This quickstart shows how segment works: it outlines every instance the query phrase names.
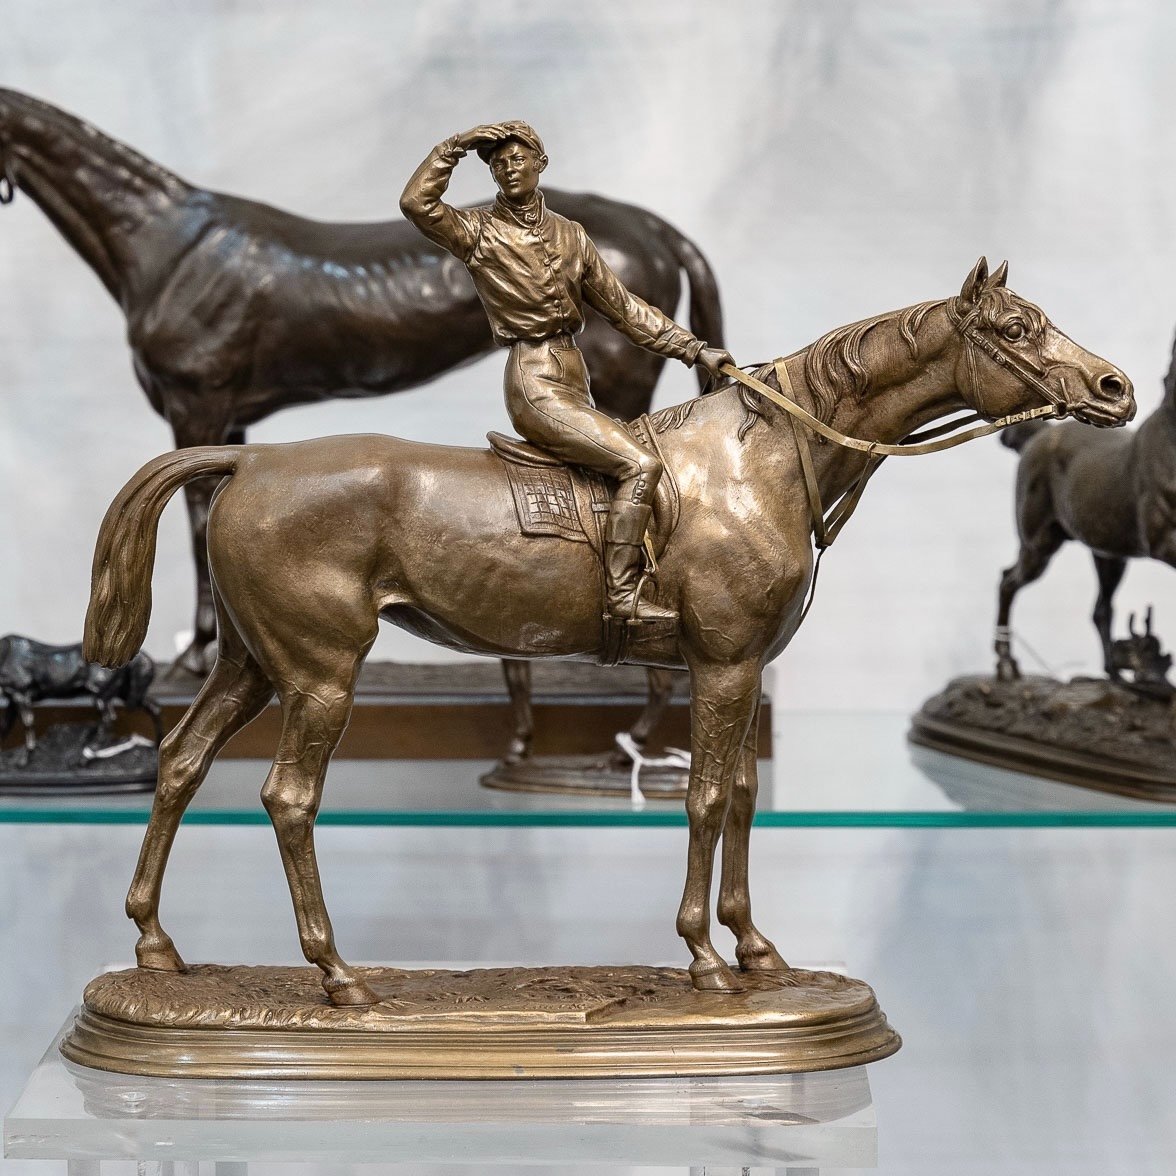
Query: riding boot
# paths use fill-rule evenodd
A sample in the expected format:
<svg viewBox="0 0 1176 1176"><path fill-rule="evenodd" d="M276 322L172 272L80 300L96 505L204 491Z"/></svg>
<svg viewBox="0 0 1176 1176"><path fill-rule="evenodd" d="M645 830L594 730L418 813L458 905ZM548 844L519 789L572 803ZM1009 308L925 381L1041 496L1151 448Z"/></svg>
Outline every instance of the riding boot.
<svg viewBox="0 0 1176 1176"><path fill-rule="evenodd" d="M679 616L674 610L663 608L641 598L640 591L642 586L641 565L644 541L652 513L651 507L618 494L611 506L606 528L604 562L607 590L607 605L610 615L621 620L644 622L676 622Z"/></svg>

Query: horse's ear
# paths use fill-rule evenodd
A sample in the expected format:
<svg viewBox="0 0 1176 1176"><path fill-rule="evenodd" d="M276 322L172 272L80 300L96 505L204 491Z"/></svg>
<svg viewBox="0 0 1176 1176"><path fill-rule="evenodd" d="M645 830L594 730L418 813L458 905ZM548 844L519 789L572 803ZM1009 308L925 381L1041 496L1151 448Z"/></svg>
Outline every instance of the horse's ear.
<svg viewBox="0 0 1176 1176"><path fill-rule="evenodd" d="M985 289L992 290L1006 286L1008 268L1007 260L1001 263L989 278L985 285Z"/></svg>
<svg viewBox="0 0 1176 1176"><path fill-rule="evenodd" d="M983 287L989 276L986 257L981 256L966 279L961 289L960 296L961 300L968 303L976 303L979 299Z"/></svg>

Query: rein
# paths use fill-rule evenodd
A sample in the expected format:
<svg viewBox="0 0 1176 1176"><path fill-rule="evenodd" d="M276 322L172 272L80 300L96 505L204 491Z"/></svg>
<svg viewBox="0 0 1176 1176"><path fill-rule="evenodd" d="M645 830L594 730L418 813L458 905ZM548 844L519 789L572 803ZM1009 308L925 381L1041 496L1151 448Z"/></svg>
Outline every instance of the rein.
<svg viewBox="0 0 1176 1176"><path fill-rule="evenodd" d="M949 300L946 309L950 321L969 347L967 354L973 389L978 387L974 348L980 349L999 366L1007 368L1048 402L1044 405L955 432L959 427L984 420L978 412L913 434L907 441L896 444L862 440L845 434L819 420L797 402L784 357L777 358L773 364L780 391L731 364L723 364L719 371L771 401L790 414L812 520L817 559L807 601L801 616L802 623L813 603L821 559L826 549L831 546L855 510L870 478L887 456L918 456L945 451L961 444L993 434L1009 426L1046 417L1061 418L1067 410L1041 378L1042 370L1028 365L1021 357L1004 351L998 345L975 330L976 308L961 316ZM806 429L842 447L867 454L867 463L852 487L843 493L827 512L823 506Z"/></svg>

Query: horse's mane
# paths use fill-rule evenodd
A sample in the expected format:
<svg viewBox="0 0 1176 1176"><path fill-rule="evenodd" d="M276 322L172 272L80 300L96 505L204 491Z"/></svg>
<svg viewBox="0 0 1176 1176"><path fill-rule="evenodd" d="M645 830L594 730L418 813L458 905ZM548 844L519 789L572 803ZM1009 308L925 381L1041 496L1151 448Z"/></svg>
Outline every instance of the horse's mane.
<svg viewBox="0 0 1176 1176"><path fill-rule="evenodd" d="M178 175L79 117L49 103L19 91L0 88L0 102L8 101L14 108L38 115L56 132L95 145L101 153L117 159L134 172L153 179L163 186L189 186Z"/></svg>
<svg viewBox="0 0 1176 1176"><path fill-rule="evenodd" d="M814 342L805 351L805 379L814 403L814 416L828 424L839 400L848 395L859 402L869 390L869 377L861 358L861 345L867 334L879 325L897 323L900 335L914 358L918 351L916 334L928 313L943 304L943 300L934 300L879 315L835 329ZM651 415L650 419L657 434L676 428L687 420L697 400L692 400L665 409ZM739 384L739 395L746 414L738 433L740 441L763 414L762 397L752 389ZM752 375L775 384L774 363L756 366ZM729 386L735 381L727 380L723 386Z"/></svg>

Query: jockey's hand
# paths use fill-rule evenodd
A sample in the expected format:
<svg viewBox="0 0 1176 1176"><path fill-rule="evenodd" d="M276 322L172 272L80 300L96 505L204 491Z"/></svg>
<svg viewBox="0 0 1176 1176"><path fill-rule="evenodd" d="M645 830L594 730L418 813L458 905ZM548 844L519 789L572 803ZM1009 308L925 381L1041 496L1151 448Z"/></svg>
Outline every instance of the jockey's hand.
<svg viewBox="0 0 1176 1176"><path fill-rule="evenodd" d="M699 353L695 362L704 369L713 380L719 379L721 375L720 370L721 366L725 364L737 366L733 357L726 349L706 347Z"/></svg>
<svg viewBox="0 0 1176 1176"><path fill-rule="evenodd" d="M503 124L481 124L476 127L461 133L454 137L461 149L468 152L485 143L494 143L509 137L509 133Z"/></svg>

